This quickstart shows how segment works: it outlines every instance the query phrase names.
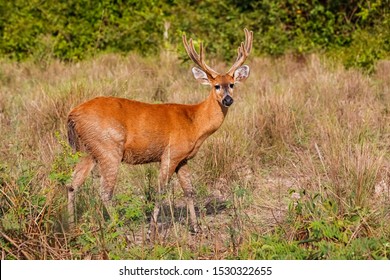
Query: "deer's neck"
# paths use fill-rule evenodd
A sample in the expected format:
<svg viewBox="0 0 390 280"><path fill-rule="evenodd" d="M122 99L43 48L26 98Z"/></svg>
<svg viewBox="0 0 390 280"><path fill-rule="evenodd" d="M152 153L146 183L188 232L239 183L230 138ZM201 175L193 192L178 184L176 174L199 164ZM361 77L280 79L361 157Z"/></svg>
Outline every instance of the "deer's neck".
<svg viewBox="0 0 390 280"><path fill-rule="evenodd" d="M195 122L200 139L204 137L206 138L217 130L222 124L224 120L228 110L228 108L222 106L215 98L213 93L211 93L208 98L201 103L197 105L198 107Z"/></svg>

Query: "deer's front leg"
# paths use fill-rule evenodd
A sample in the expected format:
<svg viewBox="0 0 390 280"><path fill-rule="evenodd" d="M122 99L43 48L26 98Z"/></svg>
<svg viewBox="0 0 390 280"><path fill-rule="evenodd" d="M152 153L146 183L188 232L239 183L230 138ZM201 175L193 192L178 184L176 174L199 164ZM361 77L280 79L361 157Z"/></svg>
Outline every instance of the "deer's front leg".
<svg viewBox="0 0 390 280"><path fill-rule="evenodd" d="M191 181L191 176L187 162L183 163L178 167L176 171L179 179L180 184L183 189L184 193L187 203L188 211L189 209L191 227L194 232L196 233L200 231L200 229L198 225L197 220L194 204L194 194L193 187Z"/></svg>
<svg viewBox="0 0 390 280"><path fill-rule="evenodd" d="M162 196L169 182L169 180L176 169L177 163L176 163L170 159L168 159L161 161L161 163L160 170L158 180L158 187L156 199L154 209L151 217L149 230L148 233L148 238L150 241L154 241L157 231L157 222L161 204Z"/></svg>

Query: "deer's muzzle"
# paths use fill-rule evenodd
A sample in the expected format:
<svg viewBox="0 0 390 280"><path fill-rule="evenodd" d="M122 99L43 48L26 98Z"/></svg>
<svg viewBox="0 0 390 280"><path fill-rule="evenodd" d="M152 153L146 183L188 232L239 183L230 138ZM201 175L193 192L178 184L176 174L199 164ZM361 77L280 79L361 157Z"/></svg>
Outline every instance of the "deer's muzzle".
<svg viewBox="0 0 390 280"><path fill-rule="evenodd" d="M233 104L234 100L233 99L230 95L226 95L222 100L222 105L226 107L228 107Z"/></svg>

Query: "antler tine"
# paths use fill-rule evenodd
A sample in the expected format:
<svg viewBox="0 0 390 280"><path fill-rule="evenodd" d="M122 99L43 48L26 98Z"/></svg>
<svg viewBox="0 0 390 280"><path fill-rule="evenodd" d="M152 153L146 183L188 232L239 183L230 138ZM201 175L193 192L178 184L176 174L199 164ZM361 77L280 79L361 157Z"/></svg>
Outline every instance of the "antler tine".
<svg viewBox="0 0 390 280"><path fill-rule="evenodd" d="M244 63L252 48L253 38L253 32L245 28L244 30L245 34L245 44L243 41L237 51L238 53L235 63L233 65L227 72L230 76L233 76L235 70L239 67Z"/></svg>
<svg viewBox="0 0 390 280"><path fill-rule="evenodd" d="M194 49L192 40L190 37L189 44L187 42L186 37L187 36L183 35L183 43L187 53L193 62L194 62L199 66L201 67L201 64L200 64L198 55Z"/></svg>
<svg viewBox="0 0 390 280"><path fill-rule="evenodd" d="M187 41L186 36L187 35L183 34L183 44L185 48L188 55L194 63L198 65L202 70L206 72L206 74L214 78L220 74L208 66L204 61L204 53L202 41L200 44L200 54L197 53L194 47L193 42L191 37L189 40L189 44Z"/></svg>
<svg viewBox="0 0 390 280"><path fill-rule="evenodd" d="M245 28L244 31L246 36L245 37L246 39L245 44L247 53L249 54L252 48L253 38L253 32L251 31L247 31L249 30Z"/></svg>

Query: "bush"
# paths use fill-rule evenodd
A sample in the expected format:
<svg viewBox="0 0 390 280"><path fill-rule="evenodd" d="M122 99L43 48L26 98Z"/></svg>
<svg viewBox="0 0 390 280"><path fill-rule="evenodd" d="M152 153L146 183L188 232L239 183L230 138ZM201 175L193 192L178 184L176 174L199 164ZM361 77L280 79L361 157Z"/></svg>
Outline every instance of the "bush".
<svg viewBox="0 0 390 280"><path fill-rule="evenodd" d="M178 46L183 54L181 46L181 34L185 32L205 41L209 52L225 59L231 59L235 54L234 47L243 39L242 28L247 27L255 32L255 52L273 55L279 55L289 52L300 54L321 50L348 49L342 57L348 66L356 66L370 69L374 62L389 55L389 29L390 20L388 0L353 1L319 1L287 0L239 1L235 0L219 1L206 0L202 1L185 0L181 1L166 0L162 1L122 1L104 0L97 3L87 0L53 1L17 0L0 2L0 53L13 59L20 60L31 58L40 61L53 57L69 61L77 61L101 52L113 52L126 53L130 51L138 52L144 55L156 54L163 48L174 49ZM369 50L361 50L365 43Z"/></svg>

